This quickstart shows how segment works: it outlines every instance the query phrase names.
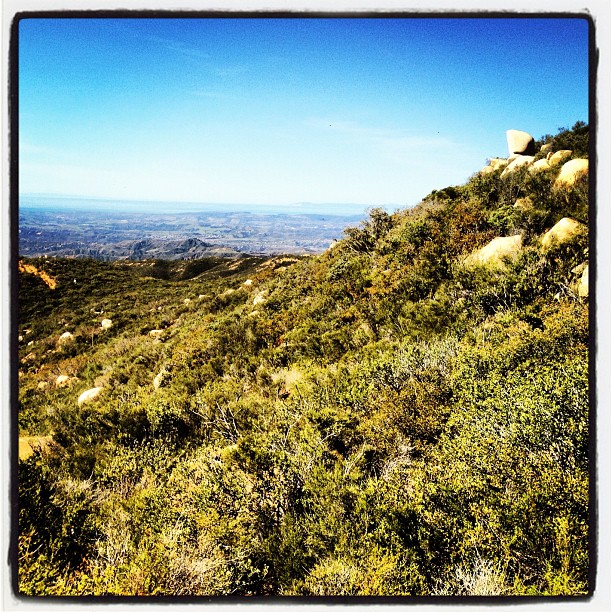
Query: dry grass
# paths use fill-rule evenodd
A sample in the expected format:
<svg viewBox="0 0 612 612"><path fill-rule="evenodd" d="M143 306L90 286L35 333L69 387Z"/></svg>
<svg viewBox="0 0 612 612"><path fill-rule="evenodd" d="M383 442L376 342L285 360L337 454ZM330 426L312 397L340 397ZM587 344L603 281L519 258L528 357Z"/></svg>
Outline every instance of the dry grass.
<svg viewBox="0 0 612 612"><path fill-rule="evenodd" d="M491 561L478 558L472 566L462 565L456 568L454 573L448 581L441 582L432 594L444 596L502 596L508 594L505 571L499 564L495 564Z"/></svg>

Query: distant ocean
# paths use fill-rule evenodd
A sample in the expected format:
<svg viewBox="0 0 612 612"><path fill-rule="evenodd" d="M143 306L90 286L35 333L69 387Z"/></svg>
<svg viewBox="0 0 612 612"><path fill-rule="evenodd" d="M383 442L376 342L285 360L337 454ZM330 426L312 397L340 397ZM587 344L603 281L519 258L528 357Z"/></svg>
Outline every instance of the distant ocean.
<svg viewBox="0 0 612 612"><path fill-rule="evenodd" d="M69 210L106 211L134 213L171 214L206 212L263 214L267 215L284 214L289 215L293 214L298 215L308 214L363 218L367 215L368 206L363 204L345 203L309 203L279 204L253 204L203 203L160 201L145 201L102 199L71 196L39 195L19 195L19 208L55 210L62 209ZM390 213L396 207L385 207Z"/></svg>

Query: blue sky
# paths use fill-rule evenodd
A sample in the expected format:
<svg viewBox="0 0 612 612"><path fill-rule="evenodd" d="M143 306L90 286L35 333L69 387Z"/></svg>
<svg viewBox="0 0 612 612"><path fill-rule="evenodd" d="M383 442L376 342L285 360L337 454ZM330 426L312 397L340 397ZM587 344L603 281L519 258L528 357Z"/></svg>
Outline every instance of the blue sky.
<svg viewBox="0 0 612 612"><path fill-rule="evenodd" d="M507 155L505 131L511 128L525 130L537 137L588 119L588 24L582 19L449 19L52 19L22 19L19 31L19 92L20 192L124 199L259 204L288 204L296 202L355 203L358 207L385 205L391 208L415 204L432 189L462 183L491 157Z"/></svg>

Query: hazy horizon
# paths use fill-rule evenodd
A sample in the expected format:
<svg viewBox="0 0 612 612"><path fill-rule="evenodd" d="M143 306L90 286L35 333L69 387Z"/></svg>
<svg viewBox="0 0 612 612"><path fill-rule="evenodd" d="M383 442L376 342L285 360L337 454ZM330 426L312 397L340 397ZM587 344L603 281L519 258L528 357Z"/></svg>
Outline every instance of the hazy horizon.
<svg viewBox="0 0 612 612"><path fill-rule="evenodd" d="M58 194L19 194L19 209L32 208L86 210L91 210L94 202L97 210L110 210L118 213L127 212L170 214L205 212L233 213L301 215L332 216L358 218L363 218L373 206L349 203L301 202L274 204L264 204L244 202L226 203L177 201L173 200L146 200L124 199ZM389 212L393 212L396 208L389 206L380 206ZM173 207L172 210L162 210L169 205Z"/></svg>

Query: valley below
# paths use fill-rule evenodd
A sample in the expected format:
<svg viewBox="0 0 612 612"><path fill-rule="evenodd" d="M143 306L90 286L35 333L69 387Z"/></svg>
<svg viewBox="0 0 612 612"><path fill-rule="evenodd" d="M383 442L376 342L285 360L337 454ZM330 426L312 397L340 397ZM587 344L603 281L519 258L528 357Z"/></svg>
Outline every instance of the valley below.
<svg viewBox="0 0 612 612"><path fill-rule="evenodd" d="M21 206L19 213L19 254L29 257L45 256L89 258L107 261L152 259L187 260L210 256L237 257L242 255L313 254L321 253L342 236L344 228L358 223L366 215L340 215L201 211L171 213L163 212L125 212L121 210L54 208L41 208Z"/></svg>

